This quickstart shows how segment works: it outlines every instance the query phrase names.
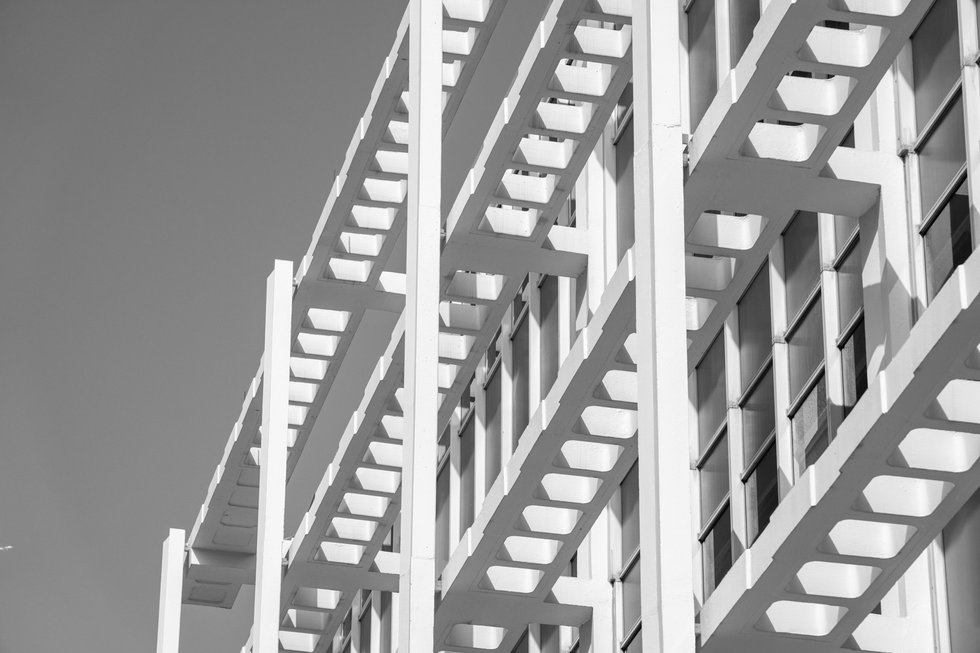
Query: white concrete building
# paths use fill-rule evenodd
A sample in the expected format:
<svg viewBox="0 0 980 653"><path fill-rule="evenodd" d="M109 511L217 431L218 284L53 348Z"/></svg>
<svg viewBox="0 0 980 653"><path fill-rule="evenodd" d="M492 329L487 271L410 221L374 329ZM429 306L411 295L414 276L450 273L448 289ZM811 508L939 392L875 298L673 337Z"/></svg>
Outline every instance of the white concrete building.
<svg viewBox="0 0 980 653"><path fill-rule="evenodd" d="M307 251L296 267L277 261L268 286L265 351L192 529L172 532L164 548L158 653L176 653L181 603L228 609L244 584L256 584L255 623L242 651L324 653L413 651L638 652L974 652L980 644L980 379L980 87L978 13L975 0L551 0L455 203L440 207L441 136L452 120L507 0L412 0ZM348 424L297 532L283 533L285 484L318 418ZM399 315L389 339L359 345L381 353L351 414L320 414L364 323L381 312Z"/></svg>

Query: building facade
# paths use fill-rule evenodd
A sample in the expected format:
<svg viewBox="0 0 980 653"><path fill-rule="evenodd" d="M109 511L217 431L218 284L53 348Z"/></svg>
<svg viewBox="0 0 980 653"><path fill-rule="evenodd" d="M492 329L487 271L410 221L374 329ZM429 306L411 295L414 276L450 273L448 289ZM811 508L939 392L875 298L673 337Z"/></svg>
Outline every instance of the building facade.
<svg viewBox="0 0 980 653"><path fill-rule="evenodd" d="M242 651L327 653L407 651L861 651L966 653L980 646L980 304L980 43L976 0L551 0L455 203L439 208L441 144L507 0L412 0L307 251L298 266L278 261L268 288L265 351L194 525L165 543L158 653L175 653L181 604L229 609L242 585L256 584L255 625ZM318 419L347 424L296 533L282 533L286 481ZM333 385L363 384L363 400L350 414L320 415ZM398 316L389 339L364 343L361 327L383 313ZM366 375L343 367L348 351L365 347L381 356Z"/></svg>

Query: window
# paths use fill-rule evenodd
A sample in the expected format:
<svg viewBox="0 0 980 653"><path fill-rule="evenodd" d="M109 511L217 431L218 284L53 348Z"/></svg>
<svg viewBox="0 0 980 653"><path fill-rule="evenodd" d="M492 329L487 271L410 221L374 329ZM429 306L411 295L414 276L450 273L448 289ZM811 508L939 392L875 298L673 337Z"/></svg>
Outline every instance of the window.
<svg viewBox="0 0 980 653"><path fill-rule="evenodd" d="M957 37L957 20L955 0L937 0L911 38L913 82L916 110L916 125L920 132L929 121L958 80L960 71L959 41Z"/></svg>
<svg viewBox="0 0 980 653"><path fill-rule="evenodd" d="M868 387L867 360L863 314L863 289L858 235L853 234L849 243L843 248L843 252L834 266L837 273L839 322L841 329L838 345L841 355L843 378L843 395L842 418L846 417Z"/></svg>
<svg viewBox="0 0 980 653"><path fill-rule="evenodd" d="M961 81L956 0L937 0L911 38L912 66L916 124L919 139L915 146L918 162L922 220L920 231L922 237L926 272L926 300L931 301L955 269L968 258L973 249L970 209L966 183L966 163L965 130Z"/></svg>
<svg viewBox="0 0 980 653"><path fill-rule="evenodd" d="M512 653L529 653L530 650L529 645L529 640L527 631L525 630L519 642L512 651Z"/></svg>
<svg viewBox="0 0 980 653"><path fill-rule="evenodd" d="M770 283L768 265L764 263L762 269L738 304L738 327L740 343L739 347L742 389L746 388L749 382L757 376L761 367L771 356L772 338L769 287Z"/></svg>
<svg viewBox="0 0 980 653"><path fill-rule="evenodd" d="M703 570L706 595L714 591L732 565L732 542L730 509L726 503L724 509L720 511L714 525L704 536L702 541L703 553Z"/></svg>
<svg viewBox="0 0 980 653"><path fill-rule="evenodd" d="M696 128L717 92L717 68L714 5L714 0L695 0L687 11L690 105L690 123L692 133Z"/></svg>
<svg viewBox="0 0 980 653"><path fill-rule="evenodd" d="M513 435L512 450L516 448L517 442L522 435L529 421L529 360L530 356L529 345L529 333L528 306L522 297L526 282L514 302L514 320L511 338L512 352L513 420Z"/></svg>
<svg viewBox="0 0 980 653"><path fill-rule="evenodd" d="M798 451L803 451L803 463L806 468L817 460L829 444L829 433L827 419L827 405L825 379L820 378L803 400L791 420L794 441Z"/></svg>
<svg viewBox="0 0 980 653"><path fill-rule="evenodd" d="M822 313L822 303L819 298L810 307L787 338L790 374L790 396L796 398L817 370L822 367L824 353Z"/></svg>
<svg viewBox="0 0 980 653"><path fill-rule="evenodd" d="M841 347L843 374L844 372L844 397L843 416L846 417L868 387L867 368L867 357L863 317L855 323L854 329L846 336Z"/></svg>
<svg viewBox="0 0 980 653"><path fill-rule="evenodd" d="M473 524L475 505L475 461L474 457L475 447L475 422L472 411L466 415L459 435L460 441L460 537Z"/></svg>
<svg viewBox="0 0 980 653"><path fill-rule="evenodd" d="M744 391L740 401L744 459L741 464L746 501L749 533L749 542L753 541L766 525L779 500L776 470L775 401L772 365L772 337L770 303L770 283L768 266L764 264L762 269L738 304L738 329L742 387Z"/></svg>
<svg viewBox="0 0 980 653"><path fill-rule="evenodd" d="M852 238L856 237L859 227L858 221L848 216L839 215L835 215L833 219L834 224L835 244L835 253L840 254L848 245Z"/></svg>
<svg viewBox="0 0 980 653"><path fill-rule="evenodd" d="M544 276L539 288L541 323L541 348L540 357L541 379L541 396L546 397L557 377L560 364L560 337L559 286L558 277L552 276Z"/></svg>
<svg viewBox="0 0 980 653"><path fill-rule="evenodd" d="M970 222L970 210L965 178L954 191L947 202L939 211L923 233L926 267L926 277L928 300L933 299L958 266L965 262L973 250Z"/></svg>
<svg viewBox="0 0 980 653"><path fill-rule="evenodd" d="M771 517L779 503L777 462L775 440L774 436L771 441L761 452L757 457L745 482L746 494L748 533L749 543L753 542L768 524Z"/></svg>
<svg viewBox="0 0 980 653"><path fill-rule="evenodd" d="M617 222L617 258L620 262L635 241L634 214L634 190L633 167L634 137L633 121L630 117L619 133L615 144L616 170Z"/></svg>
<svg viewBox="0 0 980 653"><path fill-rule="evenodd" d="M619 575L622 586L622 606L620 612L622 616L622 630L625 635L624 644L638 627L640 616L640 600L639 501L638 464L634 464L620 485L621 552L622 570Z"/></svg>
<svg viewBox="0 0 980 653"><path fill-rule="evenodd" d="M359 616L359 637L358 650L366 652L371 650L371 592L362 590L361 594L362 598Z"/></svg>
<svg viewBox="0 0 980 653"><path fill-rule="evenodd" d="M450 470L451 466L448 462L448 454L441 460L436 481L436 530L435 557L437 578L440 574L448 561L452 545L450 527Z"/></svg>
<svg viewBox="0 0 980 653"><path fill-rule="evenodd" d="M635 463L625 477L620 487L621 549L622 560L627 561L639 547L639 497L638 474L638 464Z"/></svg>
<svg viewBox="0 0 980 653"><path fill-rule="evenodd" d="M966 161L965 138L962 98L958 96L942 114L930 133L926 135L918 150L920 192L923 215L928 215L947 189L964 167Z"/></svg>
<svg viewBox="0 0 980 653"><path fill-rule="evenodd" d="M722 503L727 500L729 489L729 462L727 433L722 433L715 444L705 456L703 461L699 468L699 474L701 493L701 519L703 524L709 521Z"/></svg>
<svg viewBox="0 0 980 653"><path fill-rule="evenodd" d="M719 335L709 347L706 354L698 366L696 379L697 393L698 427L700 449L704 449L726 418L726 396L724 356L724 339Z"/></svg>
<svg viewBox="0 0 980 653"><path fill-rule="evenodd" d="M636 635L627 643L625 648L621 649L626 653L642 653L642 631L637 631Z"/></svg>
<svg viewBox="0 0 980 653"><path fill-rule="evenodd" d="M640 566L641 562L637 557L631 566L622 576L622 586L623 600L622 615L624 632L631 632L639 623L641 614L640 607Z"/></svg>
<svg viewBox="0 0 980 653"><path fill-rule="evenodd" d="M501 376L498 364L491 369L490 375L485 385L485 436L486 482L485 491L489 491L500 472L501 462L502 431L501 398Z"/></svg>
<svg viewBox="0 0 980 653"><path fill-rule="evenodd" d="M863 294L862 269L857 239L855 238L853 243L846 248L845 252L836 265L838 289L838 308L841 326L845 329L863 308Z"/></svg>
<svg viewBox="0 0 980 653"><path fill-rule="evenodd" d="M709 348L696 370L697 406L700 456L697 464L701 502L701 518L702 530L700 539L702 543L705 585L705 594L710 593L731 565L731 521L728 515L730 498L728 441L727 432L727 410L723 337L719 334Z"/></svg>
<svg viewBox="0 0 980 653"><path fill-rule="evenodd" d="M817 217L814 213L800 211L795 217L783 235L784 256L784 279L786 287L786 296L787 314L791 320L801 309L813 290L818 285L820 270L818 227Z"/></svg>
<svg viewBox="0 0 980 653"><path fill-rule="evenodd" d="M749 465L763 447L767 445L775 431L775 412L773 375L771 366L767 366L765 373L751 389L747 392L742 404L742 419L745 459L744 464Z"/></svg>
<svg viewBox="0 0 980 653"><path fill-rule="evenodd" d="M731 59L733 66L737 64L752 38L754 29L759 20L760 14L759 0L729 0L729 13L731 24Z"/></svg>

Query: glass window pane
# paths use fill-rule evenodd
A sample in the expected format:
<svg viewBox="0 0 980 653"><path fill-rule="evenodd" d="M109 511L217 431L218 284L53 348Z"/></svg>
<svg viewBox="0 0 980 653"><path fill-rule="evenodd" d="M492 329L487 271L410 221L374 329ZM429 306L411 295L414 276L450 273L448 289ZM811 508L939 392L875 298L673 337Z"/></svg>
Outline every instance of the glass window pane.
<svg viewBox="0 0 980 653"><path fill-rule="evenodd" d="M560 335L559 303L558 290L559 286L558 277L548 275L540 287L541 332L541 369L542 397L546 396L557 377L560 361L559 339Z"/></svg>
<svg viewBox="0 0 980 653"><path fill-rule="evenodd" d="M822 377L803 402L796 413L791 419L794 441L796 445L803 448L805 461L807 467L817 460L829 443L829 436L826 411L827 407L825 381Z"/></svg>
<svg viewBox="0 0 980 653"><path fill-rule="evenodd" d="M702 451L724 420L726 416L726 395L724 353L724 341L720 334L710 346L705 356L696 369L698 423L700 450Z"/></svg>
<svg viewBox="0 0 980 653"><path fill-rule="evenodd" d="M474 453L475 443L475 419L470 418L460 434L460 527L461 533L472 525L474 517L475 485Z"/></svg>
<svg viewBox="0 0 980 653"><path fill-rule="evenodd" d="M749 464L763 444L775 429L775 413L773 375L771 365L764 376L754 388L742 406L742 417L745 459L743 465Z"/></svg>
<svg viewBox="0 0 980 653"><path fill-rule="evenodd" d="M451 428L448 424L441 434L437 442L437 460L441 461L445 456L449 455L450 439Z"/></svg>
<svg viewBox="0 0 980 653"><path fill-rule="evenodd" d="M952 274L956 267L965 262L973 250L970 220L970 210L965 179L953 194L924 235L924 242L928 299L932 300Z"/></svg>
<svg viewBox="0 0 980 653"><path fill-rule="evenodd" d="M820 267L817 217L815 213L800 211L783 235L784 255L784 274L786 293L787 314L791 321L798 313L807 298L819 282Z"/></svg>
<svg viewBox="0 0 980 653"><path fill-rule="evenodd" d="M742 389L746 387L747 383L756 376L763 363L771 353L772 339L770 308L770 294L768 265L763 262L763 268L751 284L738 305L738 330L740 343L739 347Z"/></svg>
<svg viewBox="0 0 980 653"><path fill-rule="evenodd" d="M848 242L853 234L859 229L859 221L849 216L834 215L835 255L840 253Z"/></svg>
<svg viewBox="0 0 980 653"><path fill-rule="evenodd" d="M518 327L512 338L512 349L513 361L512 368L513 392L514 440L512 444L513 449L516 449L518 439L522 436L529 420L529 319L525 318Z"/></svg>
<svg viewBox="0 0 980 653"><path fill-rule="evenodd" d="M359 651L371 651L371 613L370 606L368 606L366 612L361 615L359 625Z"/></svg>
<svg viewBox="0 0 980 653"><path fill-rule="evenodd" d="M773 441L746 482L746 496L748 515L749 541L753 542L767 525L779 501L776 450L776 445Z"/></svg>
<svg viewBox="0 0 980 653"><path fill-rule="evenodd" d="M944 114L937 126L924 143L918 153L921 205L924 214L930 212L942 194L960 171L966 160L965 137L962 98L958 97Z"/></svg>
<svg viewBox="0 0 980 653"><path fill-rule="evenodd" d="M615 146L616 164L617 227L617 257L620 261L635 240L634 221L634 197L633 164L634 139L633 120L630 119Z"/></svg>
<svg viewBox="0 0 980 653"><path fill-rule="evenodd" d="M703 559L705 594L710 594L732 566L732 540L730 510L727 506L722 512L703 543Z"/></svg>
<svg viewBox="0 0 980 653"><path fill-rule="evenodd" d="M640 630L632 640L631 640L626 649L624 649L624 653L642 653L643 648L642 641L642 630Z"/></svg>
<svg viewBox="0 0 980 653"><path fill-rule="evenodd" d="M759 0L729 0L729 7L732 36L731 40L732 48L732 62L736 65L750 42L753 34L754 29L759 20L760 14Z"/></svg>
<svg viewBox="0 0 980 653"><path fill-rule="evenodd" d="M945 563L946 590L952 651L980 651L980 625L976 616L980 613L980 492L976 492L947 525L942 534Z"/></svg>
<svg viewBox="0 0 980 653"><path fill-rule="evenodd" d="M501 405L501 375L499 366L486 384L485 393L485 431L486 483L485 491L489 491L500 472L501 460L501 449L502 429L500 403Z"/></svg>
<svg viewBox="0 0 980 653"><path fill-rule="evenodd" d="M959 41L957 37L957 17L955 0L937 0L911 38L913 66L913 82L916 106L916 123L919 130L928 122L959 76Z"/></svg>
<svg viewBox="0 0 980 653"><path fill-rule="evenodd" d="M624 631L630 630L640 619L640 566L641 562L639 559L636 563L622 579L623 597L622 623Z"/></svg>
<svg viewBox="0 0 980 653"><path fill-rule="evenodd" d="M688 24L688 39L691 130L695 130L717 91L717 68L714 5L714 0L696 0L687 12Z"/></svg>
<svg viewBox="0 0 980 653"><path fill-rule="evenodd" d="M525 631L520 641L514 648L511 653L529 653L529 640L527 631Z"/></svg>
<svg viewBox="0 0 980 653"><path fill-rule="evenodd" d="M450 477L449 472L451 465L445 463L437 475L436 516L436 546L435 557L437 578L441 573L448 560L451 546L450 535Z"/></svg>
<svg viewBox="0 0 980 653"><path fill-rule="evenodd" d="M856 327L854 332L843 345L842 350L844 385L844 417L847 415L866 390L868 385L867 372L867 360L864 325L863 320Z"/></svg>
<svg viewBox="0 0 980 653"><path fill-rule="evenodd" d="M705 524L727 495L729 490L729 459L727 434L724 434L703 463L699 474L701 501L701 523Z"/></svg>
<svg viewBox="0 0 980 653"><path fill-rule="evenodd" d="M540 624L540 653L561 653L560 631L558 626L547 624Z"/></svg>
<svg viewBox="0 0 980 653"><path fill-rule="evenodd" d="M860 248L856 245L843 259L837 269L838 291L839 291L838 304L840 323L843 326L847 326L863 306L863 295L862 272Z"/></svg>
<svg viewBox="0 0 980 653"><path fill-rule="evenodd" d="M622 482L620 490L622 561L625 563L639 546L639 511L638 465L634 464Z"/></svg>
<svg viewBox="0 0 980 653"><path fill-rule="evenodd" d="M822 302L819 298L807 312L798 326L787 340L788 347L790 374L790 396L794 400L822 361L824 356L823 343Z"/></svg>

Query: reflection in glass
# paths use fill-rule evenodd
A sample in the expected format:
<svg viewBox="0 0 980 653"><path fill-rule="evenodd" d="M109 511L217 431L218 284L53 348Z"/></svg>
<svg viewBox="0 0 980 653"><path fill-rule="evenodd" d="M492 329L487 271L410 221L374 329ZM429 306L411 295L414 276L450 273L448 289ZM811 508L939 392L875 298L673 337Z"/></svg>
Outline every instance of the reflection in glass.
<svg viewBox="0 0 980 653"><path fill-rule="evenodd" d="M723 337L719 335L710 346L696 371L699 448L701 452L726 418L726 393Z"/></svg>
<svg viewBox="0 0 980 653"><path fill-rule="evenodd" d="M701 516L703 525L711 516L727 495L729 490L729 462L727 434L723 434L704 462L700 469Z"/></svg>
<svg viewBox="0 0 980 653"><path fill-rule="evenodd" d="M695 130L714 97L717 90L717 69L715 27L714 0L695 0L688 11L688 37L691 132Z"/></svg>
<svg viewBox="0 0 980 653"><path fill-rule="evenodd" d="M767 525L771 516L779 503L776 449L775 441L773 440L746 482L746 500L748 512L749 541L753 542Z"/></svg>
<svg viewBox="0 0 980 653"><path fill-rule="evenodd" d="M827 408L825 379L821 378L807 396L791 419L794 442L804 450L804 461L807 468L817 460L829 444L829 436L827 420Z"/></svg>
<svg viewBox="0 0 980 653"><path fill-rule="evenodd" d="M955 0L937 0L911 38L913 76L917 127L920 131L933 115L958 78L960 72L959 41L957 37L957 16Z"/></svg>
<svg viewBox="0 0 980 653"><path fill-rule="evenodd" d="M791 322L813 289L818 284L820 271L818 224L816 213L800 211L783 235L784 257L784 274L786 290L786 302L787 314Z"/></svg>
<svg viewBox="0 0 980 653"><path fill-rule="evenodd" d="M615 144L616 166L617 228L617 261L621 260L635 241L634 224L634 192L633 169L634 134L633 122L631 118Z"/></svg>
<svg viewBox="0 0 980 653"><path fill-rule="evenodd" d="M769 437L775 429L775 416L773 375L771 365L764 375L748 396L742 406L742 418L744 445L744 459L743 464L747 465L755 456L760 448Z"/></svg>
<svg viewBox="0 0 980 653"><path fill-rule="evenodd" d="M823 360L823 342L822 301L818 299L808 310L797 327L787 339L790 371L790 396L794 400L812 375Z"/></svg>
<svg viewBox="0 0 980 653"><path fill-rule="evenodd" d="M622 561L627 560L639 546L639 498L638 475L638 465L634 464L620 485L621 527L621 545Z"/></svg>
<svg viewBox="0 0 980 653"><path fill-rule="evenodd" d="M866 344L863 318L841 348L844 377L844 400L843 413L845 417L868 388Z"/></svg>
<svg viewBox="0 0 980 653"><path fill-rule="evenodd" d="M952 274L956 267L965 262L973 250L972 236L970 222L970 210L965 179L959 186L939 213L924 235L924 241L928 300L932 300Z"/></svg>
<svg viewBox="0 0 980 653"><path fill-rule="evenodd" d="M772 343L768 265L763 263L762 269L747 290L738 305L738 321L739 345L742 389L755 377L763 363L770 355Z"/></svg>
<svg viewBox="0 0 980 653"><path fill-rule="evenodd" d="M640 620L640 568L641 560L637 561L622 578L623 598L622 624L625 631L630 629Z"/></svg>
<svg viewBox="0 0 980 653"><path fill-rule="evenodd" d="M703 556L705 595L710 594L717 586L731 567L732 563L732 541L730 509L726 506L713 526L703 543Z"/></svg>
<svg viewBox="0 0 980 653"><path fill-rule="evenodd" d="M966 161L965 134L962 97L958 97L943 114L935 128L918 151L921 204L923 215L929 214L943 193L959 173Z"/></svg>
<svg viewBox="0 0 980 653"><path fill-rule="evenodd" d="M843 259L837 269L837 275L839 295L838 300L839 317L841 326L847 326L863 306L863 292L861 259L859 246L855 245Z"/></svg>

